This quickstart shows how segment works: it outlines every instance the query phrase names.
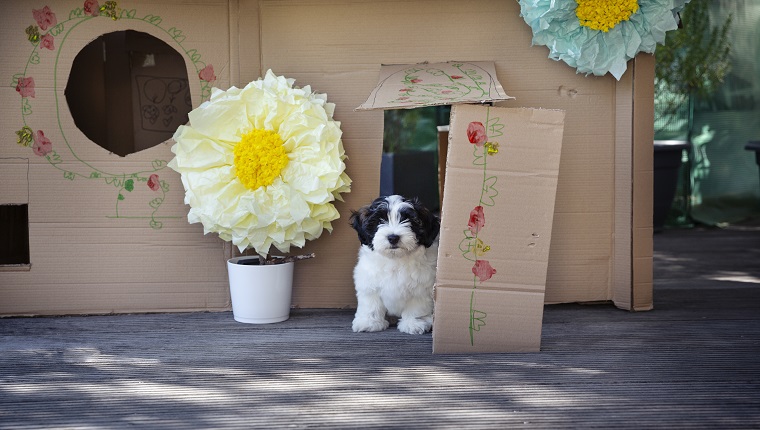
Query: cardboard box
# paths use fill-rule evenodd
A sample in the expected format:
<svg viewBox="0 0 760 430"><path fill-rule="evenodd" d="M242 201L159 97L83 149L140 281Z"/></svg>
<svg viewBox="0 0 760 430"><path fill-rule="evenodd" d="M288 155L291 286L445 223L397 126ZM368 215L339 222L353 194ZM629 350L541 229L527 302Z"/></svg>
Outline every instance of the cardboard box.
<svg viewBox="0 0 760 430"><path fill-rule="evenodd" d="M610 300L623 309L651 309L651 176L653 81L654 60L650 55L638 55L619 82L611 77L585 77L563 64L548 59L546 48L531 46L531 29L520 19L518 2L433 0L359 2L352 0L285 0L119 1L122 13L116 21L102 16L84 20L81 0L51 0L45 3L58 18L54 51L36 47L27 40L25 28L36 23L31 9L43 7L19 0L6 2L0 21L0 49L4 55L0 73L6 83L0 90L0 183L14 183L27 191L31 263L26 268L4 267L0 273L0 315L205 310L230 309L225 262L233 250L216 237L203 236L201 225L188 225L179 175L163 167L158 173L166 191L159 196L146 186L144 173L171 159L170 141L122 158L94 145L75 125L66 106L64 91L73 57L88 43L104 33L131 29L153 35L178 51L185 59L192 104L197 107L210 88L197 74L206 65L213 65L218 87L242 86L270 69L326 95L336 105L335 118L341 122L353 191L336 207L344 217L334 223L334 232L306 245L305 252L317 252L317 258L299 263L294 276L293 306L339 308L356 306L351 276L358 244L347 214L378 196L383 124L380 111L354 112L376 85L381 64L403 64L468 59L494 62L496 74L516 99L505 106L565 110L566 119L545 295L545 303ZM16 144L16 134L25 124L49 137L58 156L53 163ZM34 77L36 94L25 101L16 90L17 79L26 76ZM6 194L3 187L0 203L18 200L16 193ZM28 162L28 170L12 166L17 160ZM161 196L158 212L150 205ZM133 190L122 188L132 178Z"/></svg>
<svg viewBox="0 0 760 430"><path fill-rule="evenodd" d="M545 287L563 134L564 112L555 110L498 108L483 106L459 105L452 108L447 165L447 177L442 217L435 298L435 314L433 334L433 351L438 353L539 351L540 346Z"/></svg>

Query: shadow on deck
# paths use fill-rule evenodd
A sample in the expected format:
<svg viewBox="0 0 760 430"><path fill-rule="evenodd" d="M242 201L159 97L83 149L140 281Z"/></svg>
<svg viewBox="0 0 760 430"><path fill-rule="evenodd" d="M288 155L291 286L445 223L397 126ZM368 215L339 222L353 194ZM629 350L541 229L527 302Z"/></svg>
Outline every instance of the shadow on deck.
<svg viewBox="0 0 760 430"><path fill-rule="evenodd" d="M608 305L552 305L545 308L541 354L431 355L432 335L410 336L392 330L371 334L351 333L351 311L295 310L287 322L266 327L235 323L229 313L212 313L0 319L0 428L104 427L195 428L245 427L412 428L600 427L607 428L759 428L760 418L760 226L722 230L671 230L655 236L655 311L630 314Z"/></svg>

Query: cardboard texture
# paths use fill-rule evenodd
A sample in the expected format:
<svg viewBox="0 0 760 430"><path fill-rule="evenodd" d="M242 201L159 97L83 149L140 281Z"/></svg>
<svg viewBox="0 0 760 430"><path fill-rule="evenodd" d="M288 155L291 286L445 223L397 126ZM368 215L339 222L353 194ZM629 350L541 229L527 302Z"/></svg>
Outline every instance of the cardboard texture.
<svg viewBox="0 0 760 430"><path fill-rule="evenodd" d="M452 107L446 175L447 179L441 225L432 349L437 353L494 352L539 351L546 279L552 233L552 226L563 134L564 112L555 110L518 109L465 105Z"/></svg>
<svg viewBox="0 0 760 430"><path fill-rule="evenodd" d="M413 108L417 107L463 103L482 103L508 100L514 98L507 95L497 78L493 62L461 62L431 63L406 65L382 65L377 86L373 89L368 98L357 110Z"/></svg>
<svg viewBox="0 0 760 430"><path fill-rule="evenodd" d="M545 295L545 303L611 300L625 309L651 308L651 216L642 212L651 193L646 162L652 125L652 56L641 55L631 62L624 78L578 76L572 68L548 59L545 47L531 47L531 29L520 19L518 2L486 0L467 3L451 0L380 1L330 0L198 0L120 1L121 15L115 20L102 16L84 19L81 0L52 0L34 5L17 0L5 2L0 22L0 76L7 82L0 90L0 201L28 203L31 265L24 270L6 267L0 269L0 315L207 310L230 309L225 260L234 255L231 247L214 236L203 236L201 225L188 225L179 175L161 166L171 158L170 141L121 157L96 145L75 126L64 95L72 62L79 51L102 34L132 29L162 40L184 57L192 106L198 106L212 85L222 88L244 85L270 69L326 95L336 105L335 118L341 122L352 191L336 207L343 217L333 223L334 231L307 245L303 252L315 252L318 258L298 263L294 276L293 305L298 307L351 308L356 304L351 275L359 242L346 220L350 212L378 196L384 113L380 111L354 111L376 87L382 64L444 63L453 59L493 62L496 76L516 99L497 105L565 110L566 119ZM30 43L24 29L36 23L32 11L47 5L57 18L53 51ZM49 138L56 154L51 161L16 143L17 133L25 124ZM34 77L35 97L23 97L15 90L19 77ZM148 173L159 167L160 192L147 187ZM198 78L206 65L213 65L213 83Z"/></svg>

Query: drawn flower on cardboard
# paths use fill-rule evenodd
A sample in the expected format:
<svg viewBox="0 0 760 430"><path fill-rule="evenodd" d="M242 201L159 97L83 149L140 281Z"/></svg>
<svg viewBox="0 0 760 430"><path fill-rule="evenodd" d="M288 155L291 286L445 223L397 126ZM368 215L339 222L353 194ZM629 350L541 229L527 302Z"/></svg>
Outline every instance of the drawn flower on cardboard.
<svg viewBox="0 0 760 430"><path fill-rule="evenodd" d="M17 139L18 144L23 147L27 147L31 145L34 139L33 132L31 128L27 126L23 126L20 130L16 131Z"/></svg>
<svg viewBox="0 0 760 430"><path fill-rule="evenodd" d="M55 49L54 44L54 38L50 33L43 35L40 40L40 46L51 51Z"/></svg>
<svg viewBox="0 0 760 430"><path fill-rule="evenodd" d="M677 29L678 19L677 14L689 0L520 0L521 15L533 32L532 45L546 45L550 49L549 58L563 61L581 73L601 76L609 73L619 80L627 68L627 61L634 58L638 52L654 53L657 44L664 44L665 32Z"/></svg>
<svg viewBox="0 0 760 430"><path fill-rule="evenodd" d="M488 260L482 260L478 259L475 263L472 268L472 273L477 277L480 282L488 281L496 273L496 269L493 268Z"/></svg>
<svg viewBox="0 0 760 430"><path fill-rule="evenodd" d="M33 16L38 25L41 30L46 30L56 25L57 21L56 15L52 12L49 6L44 6L41 10L32 9Z"/></svg>
<svg viewBox="0 0 760 430"><path fill-rule="evenodd" d="M85 0L83 7L84 14L95 17L99 16L100 12L100 6L98 0Z"/></svg>
<svg viewBox="0 0 760 430"><path fill-rule="evenodd" d="M331 222L340 217L332 202L343 199L339 194L350 191L351 180L345 172L345 155L341 139L340 124L333 119L334 104L326 102L326 95L313 93L309 87L293 87L294 80L275 75L270 69L265 77L250 83L243 90L233 87L226 91L214 88L208 101L189 113L190 126L180 126L174 136L176 143L172 148L175 156L168 165L179 173L186 191L185 202L191 206L187 221L203 223L205 233L213 232L241 249L251 248L266 257L272 245L282 252L288 252L291 246L302 247L306 241L319 238L324 230L332 231Z"/></svg>
<svg viewBox="0 0 760 430"><path fill-rule="evenodd" d="M42 130L38 130L33 136L33 142L32 148L34 153L39 156L44 156L52 152L52 143L49 138L47 138Z"/></svg>
<svg viewBox="0 0 760 430"><path fill-rule="evenodd" d="M20 94L22 98L35 97L35 83L33 77L19 77L17 82L16 91Z"/></svg>
<svg viewBox="0 0 760 430"><path fill-rule="evenodd" d="M212 82L216 80L217 79L214 73L213 65L209 64L204 67L204 68L200 70L198 75L200 79L208 82Z"/></svg>
<svg viewBox="0 0 760 430"><path fill-rule="evenodd" d="M467 135L469 142L478 146L483 146L487 139L486 131L484 125L480 122L470 122L467 128Z"/></svg>
<svg viewBox="0 0 760 430"><path fill-rule="evenodd" d="M152 191L156 191L160 190L161 186L160 184L159 177L157 174L151 174L148 179L147 184L147 185Z"/></svg>
<svg viewBox="0 0 760 430"><path fill-rule="evenodd" d="M485 224L485 218L483 206L477 206L470 212L470 216L468 224L469 229L473 235L477 235L480 230Z"/></svg>
<svg viewBox="0 0 760 430"><path fill-rule="evenodd" d="M485 244L482 240L478 238L475 243L475 245L474 252L476 256L481 256L488 252L491 248L490 246Z"/></svg>

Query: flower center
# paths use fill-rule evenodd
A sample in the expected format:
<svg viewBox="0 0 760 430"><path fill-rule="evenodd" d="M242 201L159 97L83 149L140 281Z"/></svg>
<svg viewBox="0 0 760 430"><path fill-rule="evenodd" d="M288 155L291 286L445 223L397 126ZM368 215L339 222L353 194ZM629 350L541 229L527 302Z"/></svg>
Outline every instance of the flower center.
<svg viewBox="0 0 760 430"><path fill-rule="evenodd" d="M638 0L576 0L577 6L576 11L576 15L581 25L592 29L607 32L621 21L627 20L639 9Z"/></svg>
<svg viewBox="0 0 760 430"><path fill-rule="evenodd" d="M268 130L256 129L243 135L241 140L234 148L234 163L236 171L236 175L243 185L252 190L258 189L259 187L271 185L288 163L288 155L283 147L284 142L276 132Z"/></svg>

